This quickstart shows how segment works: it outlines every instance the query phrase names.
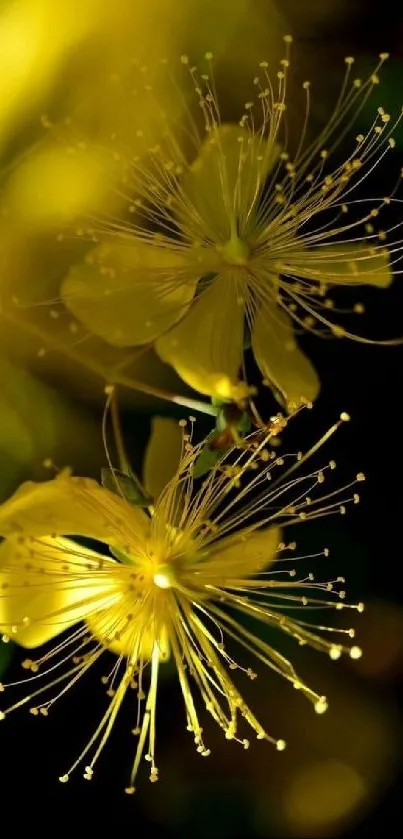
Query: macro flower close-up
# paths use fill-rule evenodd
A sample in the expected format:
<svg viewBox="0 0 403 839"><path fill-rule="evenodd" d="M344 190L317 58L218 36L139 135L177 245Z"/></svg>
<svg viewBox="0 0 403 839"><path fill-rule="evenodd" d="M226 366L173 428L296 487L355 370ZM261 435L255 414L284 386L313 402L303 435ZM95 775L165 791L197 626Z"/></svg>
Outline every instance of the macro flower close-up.
<svg viewBox="0 0 403 839"><path fill-rule="evenodd" d="M331 461L323 468L299 476L296 466L310 455L280 456L270 445L283 419L273 417L272 430L247 437L245 449L229 451L201 482L194 481L193 469L201 448L192 446L190 436L170 420L157 420L146 457L145 491L152 490L155 497L146 509L127 500L116 472L116 493L89 479L73 478L68 472L41 484L24 484L0 509L0 528L4 541L0 549L0 624L5 642L12 638L23 646L35 649L71 627L71 632L37 658L24 660L23 667L34 674L27 680L29 693L0 712L3 722L10 711L28 703L32 715L47 715L54 704L108 650L118 657L104 683L111 702L74 766L59 778L65 782L77 764L85 763L84 777L89 780L126 694L130 692L137 717L134 733L139 737L127 792L132 792L142 757L150 762L150 780L157 780L156 745L158 673L161 663L172 657L181 687L188 730L192 732L198 753L208 755L195 693L228 739L249 747L241 721L246 722L256 738L272 742L281 752L286 746L284 739L268 731L244 700L232 674L256 679L253 664L256 659L281 676L312 702L318 714L325 712L328 701L300 678L291 662L244 624L243 617L266 624L337 659L346 651L353 659L361 656L360 648L352 643L354 628L318 626L308 616L311 609L363 609L363 604L346 604L342 578L324 582L298 573L294 544L283 543L280 527L337 511L344 514L347 501L358 502L358 495L348 487L312 498L336 465ZM172 479L164 486L159 485L167 466L156 467L169 437L171 441L170 462L179 443L183 450ZM72 536L101 541L108 553L101 553L73 541ZM324 443L343 421L344 417L319 441ZM16 686L1 685L5 699ZM233 639L241 649L234 659L231 649Z"/></svg>
<svg viewBox="0 0 403 839"><path fill-rule="evenodd" d="M202 115L201 124L189 106L185 128L166 123L159 143L145 148L139 161L128 159L120 193L127 196L127 218L101 217L94 222L95 238L104 240L70 271L60 290L66 307L91 331L117 347L154 344L162 360L172 365L185 382L197 391L217 398L240 400L251 391L242 373L244 349L250 347L263 379L289 408L317 398L320 381L311 363L297 346L294 329L305 329L322 337L348 337L371 342L347 329L331 292L345 286L371 285L384 289L391 283L399 246L399 225L383 224L383 212L393 203L399 180L397 176L391 193L372 199L355 199L355 190L395 146L393 133L400 123L380 107L374 108L373 119L363 132L358 133L347 155L340 156L339 147L350 124L354 122L380 81L378 73L388 56L383 53L367 79L354 76L354 58L345 58L345 77L331 117L318 136L312 139L310 120L311 95L309 81L301 85L305 114L297 147L288 149L287 97L290 69L290 37L284 38L286 51L277 74L270 75L267 62L261 62L253 79L252 96L236 125L224 121L215 87L212 54L206 53L205 68L193 67L187 54L180 58ZM357 301L350 314L361 314L365 307ZM168 115L162 109L159 116L163 124ZM146 72L144 86L153 88Z"/></svg>
<svg viewBox="0 0 403 839"><path fill-rule="evenodd" d="M0 606L0 833L127 834L177 839L365 839L400 821L403 768L403 597L399 569L403 451L401 440L403 217L403 12L394 0L66 0L4 0L0 4Z"/></svg>

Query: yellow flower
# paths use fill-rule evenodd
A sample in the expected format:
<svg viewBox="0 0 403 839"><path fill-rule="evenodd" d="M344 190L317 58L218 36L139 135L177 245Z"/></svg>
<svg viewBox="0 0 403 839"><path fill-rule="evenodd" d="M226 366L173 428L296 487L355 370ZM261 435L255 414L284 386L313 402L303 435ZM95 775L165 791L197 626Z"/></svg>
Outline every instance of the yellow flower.
<svg viewBox="0 0 403 839"><path fill-rule="evenodd" d="M377 70L387 56L383 54L373 74L365 81L352 78L353 58L346 58L346 72L341 93L329 122L315 140L308 143L310 83L302 85L308 111L297 149L287 152L286 81L289 65L288 44L291 39L286 37L287 51L274 84L263 61L254 82L254 95L237 125L223 123L217 98L210 54L206 55L207 67L200 74L183 55L182 62L196 94L203 120L201 131L189 111L188 132L175 131L167 125L164 141L148 150L148 164L129 161L125 187L133 222L105 219L102 228L107 239L66 277L61 291L65 304L90 329L110 343L121 347L153 342L161 358L172 365L186 382L201 393L236 400L247 392L246 384L239 380L244 348L249 342L265 382L273 387L288 407L315 399L320 385L313 367L296 345L292 321L316 334L356 337L332 320L333 301L328 294L329 287L368 284L386 288L392 280L385 230L375 230L376 218L394 197L354 200L351 193L394 145L389 114L379 108L368 131L357 136L349 156L329 162L378 80ZM362 312L362 304L356 304L354 312Z"/></svg>
<svg viewBox="0 0 403 839"><path fill-rule="evenodd" d="M360 656L360 648L348 644L355 631L310 624L309 608L363 608L345 604L341 578L326 584L296 571L295 545L281 542L280 526L344 509L347 500L357 500L356 494L337 500L337 492L314 498L333 463L308 475L293 475L303 455L280 457L270 446L271 432L251 434L244 448L229 452L202 482L193 480L192 471L202 446L193 446L188 430L182 431L170 420L154 420L154 432L145 463L145 487L154 494L154 505L147 511L90 480L63 473L49 482L24 484L0 509L0 532L5 539L0 548L0 626L5 641L12 638L26 648L36 647L69 630L55 645L22 664L30 672L28 693L0 713L1 720L12 710L28 703L31 713L47 715L50 708L104 653L118 656L104 680L111 703L73 767L59 778L63 783L79 763L85 763L84 777L89 780L124 698L133 688L137 720L134 733L139 737L127 792L132 792L142 755L150 762L150 779L156 780L155 748L158 675L161 664L171 655L182 690L188 731L192 731L199 753L208 754L193 693L198 691L206 708L228 738L250 745L238 731L239 720L245 719L258 739L268 740L282 750L286 742L268 734L244 700L232 676L256 678L249 661L253 657L281 675L310 700L319 714L326 710L327 701L300 678L289 660L245 623L243 619L286 633L302 645L307 643L337 659L344 651L354 658ZM104 553L80 545L74 538L82 536L105 544ZM182 452L174 475L164 487L167 471L179 447ZM348 645L325 637L332 631L346 636ZM233 640L238 641L239 660L230 650ZM270 566L278 554L280 566L273 571ZM321 443L338 427L338 423L322 438ZM3 693L16 688L1 684ZM289 465L281 479L281 465ZM162 458L163 470L155 470Z"/></svg>

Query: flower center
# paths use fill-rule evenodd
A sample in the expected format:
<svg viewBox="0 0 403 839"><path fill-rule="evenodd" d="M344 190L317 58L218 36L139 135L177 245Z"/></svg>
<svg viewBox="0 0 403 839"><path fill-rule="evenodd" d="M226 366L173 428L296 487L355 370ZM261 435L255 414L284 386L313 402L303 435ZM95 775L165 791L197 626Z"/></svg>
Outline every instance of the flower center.
<svg viewBox="0 0 403 839"><path fill-rule="evenodd" d="M242 266L247 264L250 256L250 247L246 242L234 235L222 246L218 247L224 261L232 265L238 265Z"/></svg>
<svg viewBox="0 0 403 839"><path fill-rule="evenodd" d="M167 589L171 588L175 586L177 582L177 578L173 564L163 563L160 565L158 565L153 575L153 581L156 586L161 589Z"/></svg>

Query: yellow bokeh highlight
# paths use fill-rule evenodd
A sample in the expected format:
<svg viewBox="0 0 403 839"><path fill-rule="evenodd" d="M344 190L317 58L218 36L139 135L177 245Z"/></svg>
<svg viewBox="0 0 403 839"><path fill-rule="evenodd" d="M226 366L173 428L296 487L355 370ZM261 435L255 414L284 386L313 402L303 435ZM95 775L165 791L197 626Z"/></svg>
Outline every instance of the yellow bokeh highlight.
<svg viewBox="0 0 403 839"><path fill-rule="evenodd" d="M298 835L321 836L332 836L334 827L348 820L365 800L367 796L367 787L363 778L355 768L344 762L330 759L318 760L307 763L293 775L285 791L282 803L287 826L300 830Z"/></svg>
<svg viewBox="0 0 403 839"><path fill-rule="evenodd" d="M77 149L70 151L63 148L44 147L20 166L9 180L7 194L9 211L13 214L18 214L20 222L40 228L49 224L66 221L88 210L89 203L102 207L108 175L106 164L89 151Z"/></svg>

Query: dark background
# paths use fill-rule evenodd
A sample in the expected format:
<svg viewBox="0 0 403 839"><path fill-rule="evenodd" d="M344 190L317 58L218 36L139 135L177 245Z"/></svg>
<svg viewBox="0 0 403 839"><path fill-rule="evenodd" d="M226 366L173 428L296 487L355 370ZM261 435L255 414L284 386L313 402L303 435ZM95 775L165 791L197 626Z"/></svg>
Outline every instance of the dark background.
<svg viewBox="0 0 403 839"><path fill-rule="evenodd" d="M260 789L259 800L264 800L263 771L277 772L277 761L283 759L267 746L254 742L247 755L233 744L222 743L207 722L205 727L213 742L211 758L200 760L185 729L180 696L175 679L163 678L159 696L157 745L161 780L151 787L142 769L135 799L123 795L125 768L129 764L132 744L127 742L130 717L125 709L91 783L84 782L79 771L66 787L58 784L57 777L67 767L95 725L103 705L98 672L60 702L47 720L34 720L24 710L10 717L1 732L2 754L0 765L1 812L17 829L27 825L38 831L61 833L67 825L79 833L125 829L130 833L172 837L259 837L311 835L288 832L274 811L257 816L256 790ZM403 458L401 405L403 346L382 347L337 340L323 342L303 336L301 344L317 367L322 383L322 394L309 418L289 431L290 448L301 430L310 439L323 432L345 410L353 419L329 443L323 458L333 457L342 464L342 477L365 471L368 480L359 488L363 501L343 519L332 519L326 524L307 526L297 534L308 550L330 544L336 573L347 575L350 598L367 601L367 611L356 623L365 659L373 662L372 670L348 663L332 665L332 679L338 684L334 669L339 667L348 706L350 685L378 703L386 702L392 720L394 749L365 806L332 827L312 835L363 837L400 821L403 774L402 686L403 664L403 591L401 586L402 538L402 490ZM403 99L403 13L388 0L362 3L355 0L345 12L305 31L300 14L302 51L318 51L323 58L322 73L326 75L326 52L366 54L389 49L394 60L387 72L387 96L398 105ZM365 335L391 337L403 335L401 279L398 275L388 293L365 289L366 317L358 323ZM262 675L262 682L251 685L263 697L265 688L270 693L269 730L276 730L275 708L284 700L290 710L279 709L283 730L289 713L293 726L312 729L322 721L308 715L301 697L289 699L274 677ZM321 684L322 659L316 653L296 652L294 661L301 671L309 660L317 683ZM126 414L124 418L127 440L133 430L146 436L148 418ZM391 172L381 168L370 182L371 193L378 194ZM334 732L335 740L355 738L352 722ZM17 654L7 674L7 681L20 677ZM261 403L267 416L275 408L268 393ZM396 153L396 172L403 163L403 146ZM327 661L322 665L327 686L329 669ZM264 748L271 754L262 757Z"/></svg>

